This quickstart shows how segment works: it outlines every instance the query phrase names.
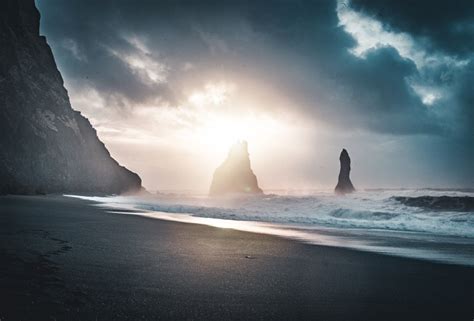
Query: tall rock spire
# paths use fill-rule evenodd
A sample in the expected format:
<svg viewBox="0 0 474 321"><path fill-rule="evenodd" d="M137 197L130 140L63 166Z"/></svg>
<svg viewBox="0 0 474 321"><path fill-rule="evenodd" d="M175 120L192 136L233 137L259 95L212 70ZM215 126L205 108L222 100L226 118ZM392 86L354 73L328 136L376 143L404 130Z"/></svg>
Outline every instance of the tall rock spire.
<svg viewBox="0 0 474 321"><path fill-rule="evenodd" d="M251 168L247 143L246 141L241 141L236 143L232 146L226 159L215 171L210 189L210 195L213 196L228 194L261 194L262 192L258 185L257 179Z"/></svg>
<svg viewBox="0 0 474 321"><path fill-rule="evenodd" d="M337 185L335 188L335 192L341 194L352 193L355 189L350 179L351 160L347 151L344 148L341 153L339 158L340 162L340 171Z"/></svg>

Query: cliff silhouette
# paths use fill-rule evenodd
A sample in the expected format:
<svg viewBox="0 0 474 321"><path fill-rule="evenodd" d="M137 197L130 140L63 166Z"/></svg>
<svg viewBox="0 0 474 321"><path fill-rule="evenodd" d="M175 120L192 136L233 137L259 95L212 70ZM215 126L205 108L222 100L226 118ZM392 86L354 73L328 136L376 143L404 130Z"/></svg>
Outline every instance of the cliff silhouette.
<svg viewBox="0 0 474 321"><path fill-rule="evenodd" d="M61 75L57 68L52 52L44 37L39 34L40 15L33 0L3 0L0 4L0 186L0 194L71 193L97 193L114 194L141 189L141 180L138 175L119 165L110 155L104 144L98 138L96 132L88 120L79 112L72 109Z"/></svg>

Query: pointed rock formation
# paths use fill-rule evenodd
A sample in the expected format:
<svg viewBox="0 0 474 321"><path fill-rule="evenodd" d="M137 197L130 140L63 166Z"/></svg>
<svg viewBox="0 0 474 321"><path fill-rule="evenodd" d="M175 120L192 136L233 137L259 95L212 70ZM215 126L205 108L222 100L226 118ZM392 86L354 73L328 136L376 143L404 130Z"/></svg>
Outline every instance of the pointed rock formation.
<svg viewBox="0 0 474 321"><path fill-rule="evenodd" d="M251 168L247 143L246 141L241 141L233 145L225 161L215 171L210 189L210 195L215 196L229 194L261 194L263 193L258 184L257 179Z"/></svg>
<svg viewBox="0 0 474 321"><path fill-rule="evenodd" d="M341 194L351 193L355 190L350 179L350 172L351 168L350 165L351 161L348 152L344 148L341 153L339 158L340 162L340 171L337 185L335 188L335 192Z"/></svg>
<svg viewBox="0 0 474 321"><path fill-rule="evenodd" d="M0 5L0 194L69 193L95 193L114 194L141 189L141 180L138 175L121 166L112 158L104 145L98 138L95 130L86 118L72 109L67 92L63 85L63 80L58 70L50 48L44 36L40 36L39 29L40 16L33 0L1 0Z"/></svg>

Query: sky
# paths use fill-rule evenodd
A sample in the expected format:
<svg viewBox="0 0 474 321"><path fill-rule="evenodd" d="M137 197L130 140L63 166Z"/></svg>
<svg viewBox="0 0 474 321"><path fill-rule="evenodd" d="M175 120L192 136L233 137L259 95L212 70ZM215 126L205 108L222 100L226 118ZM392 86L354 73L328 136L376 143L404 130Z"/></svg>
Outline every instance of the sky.
<svg viewBox="0 0 474 321"><path fill-rule="evenodd" d="M399 187L474 187L474 4L470 1L456 1L456 5L445 1L303 1L278 0L270 1L148 1L36 0L41 16L41 34L46 36L64 80L73 107L89 119L115 159L141 176L145 187L151 190L208 190L214 170L225 158L231 145L237 140L247 139L252 167L263 189L298 189L333 188L337 181L340 151L346 147L352 159L351 177L356 188Z"/></svg>

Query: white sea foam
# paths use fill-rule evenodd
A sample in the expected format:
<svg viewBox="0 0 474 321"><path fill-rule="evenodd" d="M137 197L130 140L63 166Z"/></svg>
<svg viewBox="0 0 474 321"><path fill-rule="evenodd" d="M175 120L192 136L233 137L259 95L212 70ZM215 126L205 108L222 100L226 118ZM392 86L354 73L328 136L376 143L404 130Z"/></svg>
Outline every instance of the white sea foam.
<svg viewBox="0 0 474 321"><path fill-rule="evenodd" d="M474 210L443 210L426 207L407 206L396 200L394 196L414 197L429 196L435 199L442 196L466 198L471 203L474 192L419 190L379 190L358 192L344 196L337 196L332 192L317 192L301 195L281 195L274 194L252 197L212 198L196 195L159 194L145 197L120 196L110 197L85 197L90 200L98 201L112 207L142 210L156 214L143 214L151 217L211 225L220 224L221 220L259 222L254 224L230 224L231 228L255 232L260 228L260 232L301 239L313 243L342 246L406 256L437 260L454 263L474 265L474 252L470 246L474 246ZM337 241L344 234L345 244ZM205 218L208 220L190 219L191 218ZM263 223L265 228L261 229Z"/></svg>
<svg viewBox="0 0 474 321"><path fill-rule="evenodd" d="M438 235L449 235L474 238L474 211L443 211L411 206L407 206L392 198L392 196L424 196L428 195L436 197L443 196L467 196L474 197L474 193L453 191L397 190L382 191L359 192L341 197L329 192L320 192L309 195L271 195L251 197L229 198L213 198L190 196L165 195L161 194L151 197L111 197L105 198L93 197L89 199L110 203L131 205L135 208L144 210L171 213L185 213L200 217L250 221L258 221L292 225L371 229L423 232Z"/></svg>

